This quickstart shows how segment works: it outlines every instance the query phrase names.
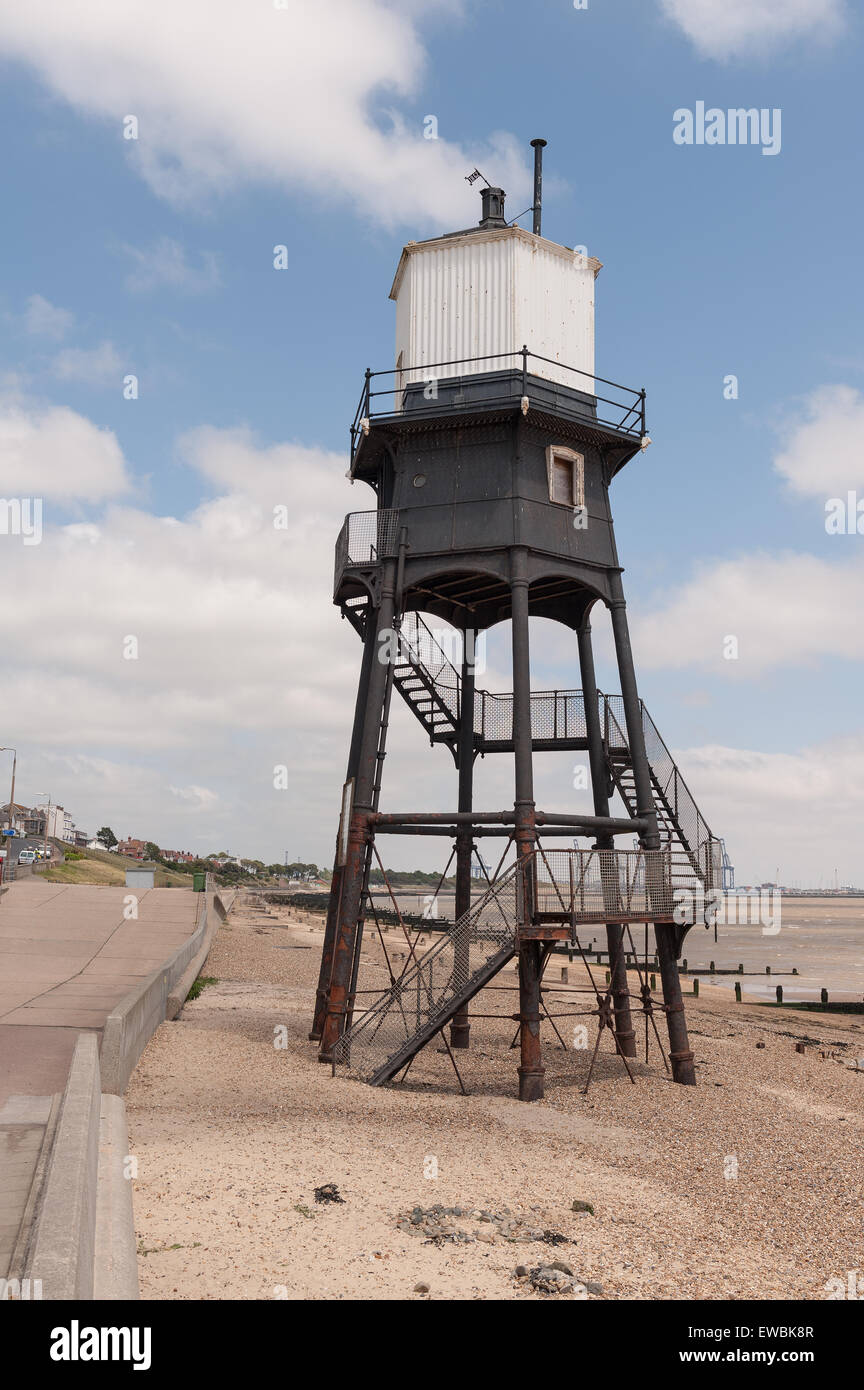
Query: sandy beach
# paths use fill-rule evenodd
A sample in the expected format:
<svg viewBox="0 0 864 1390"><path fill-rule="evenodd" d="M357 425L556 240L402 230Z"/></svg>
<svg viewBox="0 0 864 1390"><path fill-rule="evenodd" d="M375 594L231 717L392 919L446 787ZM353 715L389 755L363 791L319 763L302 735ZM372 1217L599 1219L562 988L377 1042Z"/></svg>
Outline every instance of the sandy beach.
<svg viewBox="0 0 864 1390"><path fill-rule="evenodd" d="M562 1296L595 1299L826 1299L828 1282L864 1268L861 1210L864 1187L864 1074L848 1065L864 1055L864 1018L770 1008L734 1000L702 978L700 998L685 998L699 1084L695 1089L671 1084L655 1043L645 1065L643 1032L632 1084L605 1036L590 1089L583 1093L595 1031L589 1019L589 1050L563 1050L545 1023L546 1098L533 1106L518 1102L511 1019L475 1021L470 1051L456 1054L468 1096L463 1096L446 1053L435 1042L417 1058L403 1084L376 1090L320 1064L307 1037L322 937L323 919L286 907L263 909L249 894L220 929L203 973L218 980L154 1035L131 1081L127 1097L131 1150L139 1163L134 1198L142 1296L146 1299L534 1299L546 1296L514 1272L558 1260L572 1270L577 1289ZM517 997L498 988L477 996L477 1012L511 1014ZM363 967L367 981L384 980L381 947L367 936ZM582 967L572 964L564 986L556 960L546 978L559 992L586 985ZM343 1201L316 1202L315 1189L334 1183ZM494 985L513 985L516 971L508 966ZM437 1227L415 1213L438 1206Z"/></svg>

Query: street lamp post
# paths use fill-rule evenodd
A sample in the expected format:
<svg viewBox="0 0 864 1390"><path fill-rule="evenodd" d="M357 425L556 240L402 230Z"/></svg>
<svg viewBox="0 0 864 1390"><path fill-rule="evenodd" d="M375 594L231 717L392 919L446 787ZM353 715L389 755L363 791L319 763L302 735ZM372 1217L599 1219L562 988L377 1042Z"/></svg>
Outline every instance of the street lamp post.
<svg viewBox="0 0 864 1390"><path fill-rule="evenodd" d="M10 881L14 875L11 859L11 849L10 842L14 835L14 803L15 779L17 763L17 751L11 747L3 746L0 751L13 751L13 762L8 821L8 829L11 833L5 837L6 855L9 861L7 866L5 858L0 864L0 879L6 874Z"/></svg>
<svg viewBox="0 0 864 1390"><path fill-rule="evenodd" d="M43 842L43 853L47 858L48 844L48 827L52 802L50 793L40 793L39 796L47 796L48 800L44 825Z"/></svg>

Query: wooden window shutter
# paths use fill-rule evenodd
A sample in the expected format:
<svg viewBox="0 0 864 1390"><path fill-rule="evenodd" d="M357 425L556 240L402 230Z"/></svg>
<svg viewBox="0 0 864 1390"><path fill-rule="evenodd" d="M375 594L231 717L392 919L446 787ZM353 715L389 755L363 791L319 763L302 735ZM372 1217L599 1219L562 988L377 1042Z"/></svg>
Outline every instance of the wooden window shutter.
<svg viewBox="0 0 864 1390"><path fill-rule="evenodd" d="M552 461L551 474L551 498L553 502L569 506L574 506L573 471L573 463L568 459L554 457Z"/></svg>

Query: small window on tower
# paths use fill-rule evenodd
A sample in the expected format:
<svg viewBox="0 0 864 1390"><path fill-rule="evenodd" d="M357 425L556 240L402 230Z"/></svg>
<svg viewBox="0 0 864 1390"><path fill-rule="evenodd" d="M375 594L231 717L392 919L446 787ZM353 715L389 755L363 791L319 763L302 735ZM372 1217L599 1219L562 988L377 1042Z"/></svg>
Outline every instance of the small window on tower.
<svg viewBox="0 0 864 1390"><path fill-rule="evenodd" d="M571 508L584 507L584 456L570 449L552 446L547 451L547 468L550 500L554 503Z"/></svg>
<svg viewBox="0 0 864 1390"><path fill-rule="evenodd" d="M573 492L573 468L570 462L559 457L554 457L552 463L552 480L551 501L569 506L574 505Z"/></svg>

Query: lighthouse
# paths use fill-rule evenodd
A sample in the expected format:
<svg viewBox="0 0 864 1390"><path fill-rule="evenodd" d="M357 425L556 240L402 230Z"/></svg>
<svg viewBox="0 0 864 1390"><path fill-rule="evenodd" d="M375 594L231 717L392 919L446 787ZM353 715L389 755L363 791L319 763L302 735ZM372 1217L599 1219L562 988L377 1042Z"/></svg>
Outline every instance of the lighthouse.
<svg viewBox="0 0 864 1390"><path fill-rule="evenodd" d="M519 1098L529 1102L544 1095L541 978L554 949L579 951L587 927L606 929L609 983L591 980L598 1035L607 1028L624 1063L636 1055L635 1015L665 1015L671 1075L684 1085L695 1081L676 961L695 914L685 906L719 885L720 849L639 695L610 505L612 480L648 445L645 393L598 375L594 355L595 288L601 261L541 235L542 141L537 140L532 231L508 222L503 189L483 187L477 224L404 246L390 291L397 321L394 365L367 373L351 428L350 477L369 488L370 507L347 516L336 545L334 600L363 643L311 1039L319 1041L319 1057L376 1085L388 1082L437 1034L454 1050L470 1047L472 998L512 959L518 960ZM454 920L424 954L414 950L378 998L358 1009L358 974L371 868L380 864L379 841L392 834L440 836L450 840L456 880ZM392 695L405 700L431 744L445 744L455 762L451 811L386 806L384 768ZM534 760L548 751L586 751L591 773L593 813L549 813L534 802ZM531 684L530 618L559 622L574 674L573 689L549 692ZM481 689L474 657L479 635L502 623L510 628L512 691L503 695ZM513 800L504 808L477 808L472 784L475 759L492 753L510 760ZM663 999L628 978L626 943L633 923L653 926ZM596 688L590 617L598 604L609 612L621 692L606 694ZM499 867L472 891L472 861L488 838ZM461 659L450 659L440 639L441 620L462 635Z"/></svg>

